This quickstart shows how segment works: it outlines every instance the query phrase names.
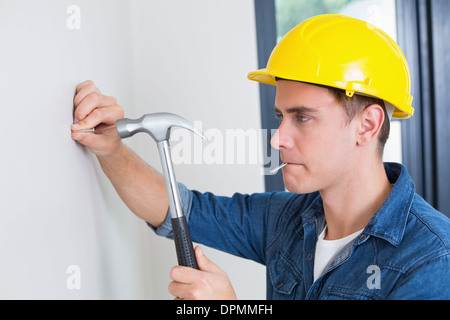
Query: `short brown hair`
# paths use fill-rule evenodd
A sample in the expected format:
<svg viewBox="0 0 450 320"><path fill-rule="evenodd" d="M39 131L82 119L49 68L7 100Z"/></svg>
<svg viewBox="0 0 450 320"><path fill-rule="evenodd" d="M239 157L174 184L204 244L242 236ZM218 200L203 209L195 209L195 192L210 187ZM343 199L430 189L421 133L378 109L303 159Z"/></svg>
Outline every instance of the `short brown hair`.
<svg viewBox="0 0 450 320"><path fill-rule="evenodd" d="M371 105L376 104L382 107L384 114L384 119L383 124L380 130L378 137L380 156L384 155L383 154L384 148L387 141L389 137L390 131L390 122L389 118L384 101L380 99L373 97L362 95L355 93L352 97L348 97L345 90L331 87L326 87L333 95L338 103L341 104L345 111L348 118L349 122L359 113L361 112L367 107Z"/></svg>

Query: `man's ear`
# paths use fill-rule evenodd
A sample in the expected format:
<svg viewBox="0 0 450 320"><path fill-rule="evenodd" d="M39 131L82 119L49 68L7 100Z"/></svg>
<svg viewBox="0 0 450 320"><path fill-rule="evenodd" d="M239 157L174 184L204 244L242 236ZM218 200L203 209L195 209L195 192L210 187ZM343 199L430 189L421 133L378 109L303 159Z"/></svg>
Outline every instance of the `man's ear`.
<svg viewBox="0 0 450 320"><path fill-rule="evenodd" d="M369 144L372 141L377 138L382 126L385 119L383 108L377 104L372 104L364 109L362 113L359 116L359 127L357 133L357 145L361 146Z"/></svg>

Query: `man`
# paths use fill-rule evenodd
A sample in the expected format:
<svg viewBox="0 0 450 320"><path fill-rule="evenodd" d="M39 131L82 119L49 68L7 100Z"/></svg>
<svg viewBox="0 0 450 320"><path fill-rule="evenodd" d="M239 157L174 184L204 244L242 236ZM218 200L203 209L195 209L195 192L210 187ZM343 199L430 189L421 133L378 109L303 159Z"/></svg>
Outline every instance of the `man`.
<svg viewBox="0 0 450 320"><path fill-rule="evenodd" d="M273 299L450 299L450 254L449 219L434 209L414 192L414 184L404 167L399 164L382 164L382 154L389 132L389 117L409 118L412 114L408 66L399 47L382 31L362 21L339 15L324 15L309 19L296 27L283 38L274 50L266 68L249 74L250 79L278 86L274 111L281 121L279 129L272 141L272 146L280 150L281 160L287 164L282 170L287 192L246 195L236 194L230 198L190 191L180 183L182 202L194 241L265 264L267 268L267 298ZM75 101L75 123L71 129L97 128L95 133L74 133L72 137L96 154L103 169L122 198L132 211L150 224L159 235L171 236L167 196L163 178L123 145L115 130L115 121L123 117L123 111L114 98L103 96L91 81L78 85ZM177 266L172 269L169 291L179 299L232 299L236 297L226 274L203 255L198 246L195 252L200 270Z"/></svg>

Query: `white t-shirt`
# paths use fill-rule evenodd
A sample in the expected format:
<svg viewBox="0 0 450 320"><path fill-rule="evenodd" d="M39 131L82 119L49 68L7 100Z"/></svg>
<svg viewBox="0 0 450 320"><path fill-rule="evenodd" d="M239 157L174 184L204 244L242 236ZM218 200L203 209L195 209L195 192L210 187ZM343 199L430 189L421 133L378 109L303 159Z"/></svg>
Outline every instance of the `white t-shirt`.
<svg viewBox="0 0 450 320"><path fill-rule="evenodd" d="M321 234L320 234L316 244L315 256L314 267L314 282L323 274L325 268L334 256L346 245L356 238L364 229L362 229L350 235L340 239L334 240L324 240L325 235L327 230L327 225L325 227Z"/></svg>

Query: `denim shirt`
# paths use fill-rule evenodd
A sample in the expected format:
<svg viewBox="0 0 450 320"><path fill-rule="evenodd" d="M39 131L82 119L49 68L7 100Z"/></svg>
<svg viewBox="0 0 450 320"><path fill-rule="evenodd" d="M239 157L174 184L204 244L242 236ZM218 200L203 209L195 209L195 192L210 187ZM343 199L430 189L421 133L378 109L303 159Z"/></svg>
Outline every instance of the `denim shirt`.
<svg viewBox="0 0 450 320"><path fill-rule="evenodd" d="M188 220L192 238L196 242L267 265L267 299L450 299L450 219L434 209L415 193L414 184L405 167L399 164L385 163L385 169L393 188L389 196L358 237L346 246L330 261L321 277L313 281L315 247L319 235L326 224L321 196L318 192L301 195L284 192L277 192L248 195L236 194L231 197L221 197L211 194L188 190L184 185L179 184L183 208ZM170 214L156 233L171 238Z"/></svg>

